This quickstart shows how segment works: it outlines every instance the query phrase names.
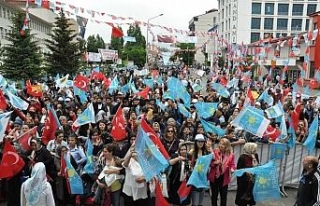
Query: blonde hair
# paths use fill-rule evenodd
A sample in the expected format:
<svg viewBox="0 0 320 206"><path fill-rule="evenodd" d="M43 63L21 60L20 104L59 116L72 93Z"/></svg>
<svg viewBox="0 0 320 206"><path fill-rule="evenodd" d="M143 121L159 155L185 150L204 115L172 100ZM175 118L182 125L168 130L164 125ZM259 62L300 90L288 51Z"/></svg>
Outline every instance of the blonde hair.
<svg viewBox="0 0 320 206"><path fill-rule="evenodd" d="M243 154L247 154L251 155L255 153L258 145L256 143L248 142L250 143L246 143L243 148L242 151Z"/></svg>
<svg viewBox="0 0 320 206"><path fill-rule="evenodd" d="M221 138L219 142L219 143L222 142L225 144L225 153L229 155L232 153L232 147L230 141L226 138Z"/></svg>

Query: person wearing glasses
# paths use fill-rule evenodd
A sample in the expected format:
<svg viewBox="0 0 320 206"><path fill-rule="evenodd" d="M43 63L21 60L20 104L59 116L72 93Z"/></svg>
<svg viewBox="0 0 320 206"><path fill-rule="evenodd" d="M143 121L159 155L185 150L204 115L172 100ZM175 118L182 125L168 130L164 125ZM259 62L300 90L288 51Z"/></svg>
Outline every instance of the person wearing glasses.
<svg viewBox="0 0 320 206"><path fill-rule="evenodd" d="M161 137L161 141L169 155L170 156L177 152L178 150L180 141L179 140L176 135L176 130L173 126L169 125L166 129L162 138Z"/></svg>
<svg viewBox="0 0 320 206"><path fill-rule="evenodd" d="M64 132L61 130L57 130L55 133L56 138L54 140L50 140L47 145L47 149L51 154L53 156L58 156L56 150L59 146L65 146L65 147L69 144L63 140L64 138Z"/></svg>
<svg viewBox="0 0 320 206"><path fill-rule="evenodd" d="M320 172L318 166L319 161L317 157L313 156L307 156L302 160L303 167L302 176L301 174L300 181L297 196L297 200L295 204L295 206L320 205L320 192L319 188L320 176Z"/></svg>

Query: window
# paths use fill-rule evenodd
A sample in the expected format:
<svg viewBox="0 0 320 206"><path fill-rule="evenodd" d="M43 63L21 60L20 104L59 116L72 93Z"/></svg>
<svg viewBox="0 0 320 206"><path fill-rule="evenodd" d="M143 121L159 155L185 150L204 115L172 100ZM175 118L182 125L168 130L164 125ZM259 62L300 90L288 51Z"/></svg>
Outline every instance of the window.
<svg viewBox="0 0 320 206"><path fill-rule="evenodd" d="M264 29L267 29L272 30L273 28L273 20L275 19L271 18L265 18L264 21Z"/></svg>
<svg viewBox="0 0 320 206"><path fill-rule="evenodd" d="M2 7L0 5L0 17L2 17Z"/></svg>
<svg viewBox="0 0 320 206"><path fill-rule="evenodd" d="M274 13L274 4L272 3L266 3L265 6L265 15L273 15Z"/></svg>
<svg viewBox="0 0 320 206"><path fill-rule="evenodd" d="M277 30L287 30L287 28L288 20L286 19L277 19Z"/></svg>
<svg viewBox="0 0 320 206"><path fill-rule="evenodd" d="M252 18L251 23L251 29L260 29L261 23L261 19L259 18Z"/></svg>
<svg viewBox="0 0 320 206"><path fill-rule="evenodd" d="M252 14L261 14L261 3L252 3Z"/></svg>
<svg viewBox="0 0 320 206"><path fill-rule="evenodd" d="M288 15L289 5L287 4L278 4L278 15Z"/></svg>
<svg viewBox="0 0 320 206"><path fill-rule="evenodd" d="M310 20L308 19L306 19L305 30L305 31L309 31L309 26Z"/></svg>
<svg viewBox="0 0 320 206"><path fill-rule="evenodd" d="M285 33L277 33L276 36L276 38L286 37L288 35Z"/></svg>
<svg viewBox="0 0 320 206"><path fill-rule="evenodd" d="M302 16L303 14L303 4L293 4L292 13L293 16Z"/></svg>
<svg viewBox="0 0 320 206"><path fill-rule="evenodd" d="M292 31L301 31L302 27L302 19L292 19L291 28Z"/></svg>
<svg viewBox="0 0 320 206"><path fill-rule="evenodd" d="M6 18L6 10L7 9L3 8L3 18L7 19Z"/></svg>
<svg viewBox="0 0 320 206"><path fill-rule="evenodd" d="M255 32L251 33L251 43L254 42L261 40L260 39L260 33L253 33Z"/></svg>
<svg viewBox="0 0 320 206"><path fill-rule="evenodd" d="M309 4L307 7L307 15L311 14L315 12L316 12L317 5L315 4Z"/></svg>

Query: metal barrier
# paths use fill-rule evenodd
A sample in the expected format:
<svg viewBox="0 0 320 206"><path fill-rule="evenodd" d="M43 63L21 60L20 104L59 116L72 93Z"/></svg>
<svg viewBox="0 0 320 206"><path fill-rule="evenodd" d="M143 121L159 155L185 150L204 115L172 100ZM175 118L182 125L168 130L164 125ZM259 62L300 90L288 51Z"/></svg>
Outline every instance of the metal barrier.
<svg viewBox="0 0 320 206"><path fill-rule="evenodd" d="M282 160L276 160L277 168L278 169L279 185L282 196L287 196L285 191L285 187L290 187L297 188L299 184L299 180L302 170L302 160L305 156L312 155L318 157L320 153L320 149L317 148L311 153L308 152L303 145L298 143L295 147L291 149L286 151L286 154ZM261 164L267 163L270 159L270 155L271 147L272 143L257 143L258 147L257 152L259 156L259 160ZM235 163L236 164L241 153L243 145L238 145L234 147ZM232 177L231 183L229 185L229 190L236 190L237 186L236 177Z"/></svg>

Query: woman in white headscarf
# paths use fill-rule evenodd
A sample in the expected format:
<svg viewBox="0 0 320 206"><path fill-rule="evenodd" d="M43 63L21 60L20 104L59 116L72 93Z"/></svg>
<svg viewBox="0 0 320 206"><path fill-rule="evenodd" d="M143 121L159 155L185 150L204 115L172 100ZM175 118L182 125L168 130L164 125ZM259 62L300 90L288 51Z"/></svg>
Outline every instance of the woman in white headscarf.
<svg viewBox="0 0 320 206"><path fill-rule="evenodd" d="M55 206L55 204L51 186L46 177L46 170L45 165L41 162L37 162L34 166L32 170L31 177L22 184L21 191L21 206Z"/></svg>

